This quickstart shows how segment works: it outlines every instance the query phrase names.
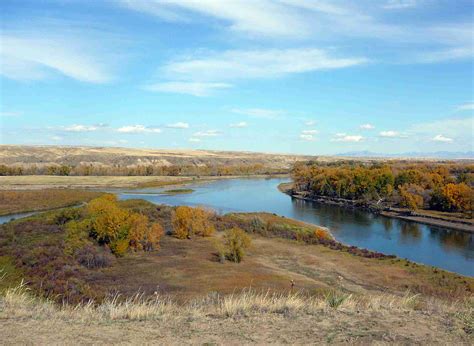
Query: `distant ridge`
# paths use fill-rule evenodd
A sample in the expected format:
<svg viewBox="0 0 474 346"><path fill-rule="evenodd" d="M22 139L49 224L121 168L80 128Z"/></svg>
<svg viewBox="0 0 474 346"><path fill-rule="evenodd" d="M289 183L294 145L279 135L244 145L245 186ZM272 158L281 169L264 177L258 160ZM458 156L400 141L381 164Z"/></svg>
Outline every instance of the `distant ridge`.
<svg viewBox="0 0 474 346"><path fill-rule="evenodd" d="M351 151L353 152L348 152L337 154L334 156L345 157L376 157L381 158L385 157L396 158L423 158L446 159L474 159L474 151L460 152L436 151L438 152L410 152L394 154L379 153L368 151Z"/></svg>

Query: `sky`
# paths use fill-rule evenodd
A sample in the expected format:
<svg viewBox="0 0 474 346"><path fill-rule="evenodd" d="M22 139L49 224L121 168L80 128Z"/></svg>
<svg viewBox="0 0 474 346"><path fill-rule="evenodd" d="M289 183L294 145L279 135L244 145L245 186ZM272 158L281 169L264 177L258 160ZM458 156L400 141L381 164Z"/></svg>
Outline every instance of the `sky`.
<svg viewBox="0 0 474 346"><path fill-rule="evenodd" d="M474 2L470 0L359 0L355 1L283 0L82 0L1 0L0 5L0 144L70 145L231 150L327 155L364 150L389 154L409 152L472 151L474 128Z"/></svg>

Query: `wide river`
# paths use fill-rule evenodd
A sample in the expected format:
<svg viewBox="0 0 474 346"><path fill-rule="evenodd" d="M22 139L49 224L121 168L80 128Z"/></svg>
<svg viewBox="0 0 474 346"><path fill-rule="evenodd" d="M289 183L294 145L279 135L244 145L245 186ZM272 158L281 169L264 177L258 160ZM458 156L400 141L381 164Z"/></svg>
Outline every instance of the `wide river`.
<svg viewBox="0 0 474 346"><path fill-rule="evenodd" d="M474 234L467 233L379 216L368 212L349 209L331 205L325 205L291 198L277 189L277 185L289 179L273 178L269 179L230 179L188 186L196 191L190 194L170 195L159 194L163 189L151 188L118 193L121 199L141 198L157 204L203 206L210 207L221 213L234 212L266 211L329 228L336 239L344 243L388 254L393 254L417 262L439 267L466 275L474 276Z"/></svg>

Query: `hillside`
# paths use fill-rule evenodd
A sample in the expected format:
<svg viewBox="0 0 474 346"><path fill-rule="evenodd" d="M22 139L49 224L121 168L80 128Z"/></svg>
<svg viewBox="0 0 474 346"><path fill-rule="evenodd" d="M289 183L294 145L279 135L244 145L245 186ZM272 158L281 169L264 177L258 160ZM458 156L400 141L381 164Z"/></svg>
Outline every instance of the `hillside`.
<svg viewBox="0 0 474 346"><path fill-rule="evenodd" d="M287 169L296 161L318 159L314 156L274 154L263 153L222 151L169 149L143 149L100 147L77 147L41 146L1 145L0 150L0 164L27 166L31 165L46 166L57 164L74 166L91 164L108 167L118 166L129 167L148 165L158 166L187 165L196 166L213 165L225 165L232 166L260 164L266 167L278 169Z"/></svg>

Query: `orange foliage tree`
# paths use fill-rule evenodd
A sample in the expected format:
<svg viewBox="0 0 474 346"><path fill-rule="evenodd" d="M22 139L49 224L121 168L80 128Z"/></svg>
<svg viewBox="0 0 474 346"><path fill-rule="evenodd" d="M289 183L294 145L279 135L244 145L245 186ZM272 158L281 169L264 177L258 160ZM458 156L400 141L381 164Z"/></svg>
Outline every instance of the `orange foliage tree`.
<svg viewBox="0 0 474 346"><path fill-rule="evenodd" d="M194 208L186 206L178 206L175 210L172 216L173 235L179 239L184 239L189 238L193 235L199 235L204 237L209 236L215 231L214 225L210 222L211 212L203 208Z"/></svg>

